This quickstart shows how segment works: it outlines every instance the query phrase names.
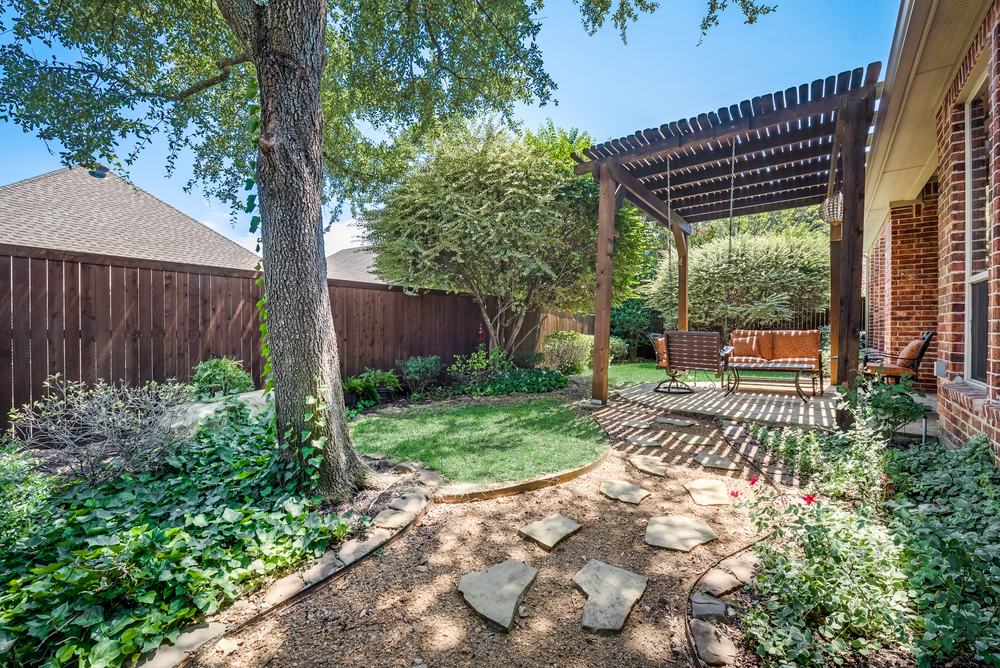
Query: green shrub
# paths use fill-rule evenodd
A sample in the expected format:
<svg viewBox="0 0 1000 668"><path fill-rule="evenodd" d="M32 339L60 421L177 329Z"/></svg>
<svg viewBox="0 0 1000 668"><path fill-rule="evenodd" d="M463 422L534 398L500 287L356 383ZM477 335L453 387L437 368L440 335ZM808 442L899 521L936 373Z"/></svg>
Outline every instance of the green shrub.
<svg viewBox="0 0 1000 668"><path fill-rule="evenodd" d="M342 381L342 388L344 392L352 392L357 394L359 400L366 401L378 401L378 395L376 385L369 379L363 377L348 377Z"/></svg>
<svg viewBox="0 0 1000 668"><path fill-rule="evenodd" d="M0 435L0 562L2 562L2 555L10 550L16 541L33 530L43 510L57 480L41 473L36 470L37 461L4 435Z"/></svg>
<svg viewBox="0 0 1000 668"><path fill-rule="evenodd" d="M195 368L195 373L191 381L195 394L202 397L213 397L252 391L254 387L253 376L248 372L243 370L242 361L223 357L201 362Z"/></svg>
<svg viewBox="0 0 1000 668"><path fill-rule="evenodd" d="M902 564L910 583L916 615L914 622L914 652L924 666L933 658L947 658L967 650L989 665L1000 666L1000 618L997 613L1000 596L1000 471L994 463L991 440L981 435L953 451L940 444L894 452L888 462L889 489L897 494L884 505L891 514L889 528L902 547Z"/></svg>
<svg viewBox="0 0 1000 668"><path fill-rule="evenodd" d="M515 366L522 369L533 369L539 366L545 362L545 355L543 352L531 350L522 350L515 353L512 357L512 361Z"/></svg>
<svg viewBox="0 0 1000 668"><path fill-rule="evenodd" d="M900 567L900 548L894 543L893 536L862 509L857 515L817 502L807 504L793 503L782 509L774 504L776 495L758 497L751 505L751 517L759 531L775 531L773 538L754 548L762 561L754 584L762 598L753 604L745 618L748 636L756 642L758 654L783 667L843 665L845 655L865 654L886 644L907 640L906 623L909 612L907 579Z"/></svg>
<svg viewBox="0 0 1000 668"><path fill-rule="evenodd" d="M420 394L432 383L440 377L442 370L440 356L412 357L404 361L397 360L396 364L400 368L403 380L414 394Z"/></svg>
<svg viewBox="0 0 1000 668"><path fill-rule="evenodd" d="M246 407L236 402L228 408L234 415L219 432L205 432L166 459L160 471L107 481L90 488L75 486L52 498L36 524L2 563L3 589L0 593L0 652L4 665L58 667L62 665L115 668L175 637L189 623L216 612L222 604L256 587L264 575L281 573L304 559L321 554L332 541L342 540L349 527L338 516L319 514L313 500L297 496L298 478L283 462L274 438L273 412L251 419Z"/></svg>
<svg viewBox="0 0 1000 668"><path fill-rule="evenodd" d="M878 430L887 440L891 439L899 428L925 415L925 407L913 399L911 394L915 392L913 380L908 376L902 378L898 384L890 384L859 375L854 385L847 393L842 393L839 407L851 409L859 419L866 420L871 428ZM927 396L922 392L916 392L921 397Z"/></svg>
<svg viewBox="0 0 1000 668"><path fill-rule="evenodd" d="M570 331L560 331L547 335L543 347L548 365L566 375L574 375L581 374L593 362L593 336Z"/></svg>
<svg viewBox="0 0 1000 668"><path fill-rule="evenodd" d="M393 390L399 390L401 386L398 376L391 370L386 371L370 369L366 367L365 372L360 375L361 378L370 382L377 388L385 388Z"/></svg>
<svg viewBox="0 0 1000 668"><path fill-rule="evenodd" d="M504 352L499 348L488 351L484 344L480 344L474 352L468 355L456 355L454 363L448 368L448 373L462 386L477 386L486 384L508 372L514 365L507 358Z"/></svg>
<svg viewBox="0 0 1000 668"><path fill-rule="evenodd" d="M513 368L482 384L477 385L461 386L464 392L475 395L505 395L513 392L532 393L543 393L566 387L569 383L568 379L557 370L548 368L528 369Z"/></svg>
<svg viewBox="0 0 1000 668"><path fill-rule="evenodd" d="M615 336L611 336L609 348L610 354L610 358L612 361L616 360L623 361L628 357L629 351L629 344L625 340Z"/></svg>

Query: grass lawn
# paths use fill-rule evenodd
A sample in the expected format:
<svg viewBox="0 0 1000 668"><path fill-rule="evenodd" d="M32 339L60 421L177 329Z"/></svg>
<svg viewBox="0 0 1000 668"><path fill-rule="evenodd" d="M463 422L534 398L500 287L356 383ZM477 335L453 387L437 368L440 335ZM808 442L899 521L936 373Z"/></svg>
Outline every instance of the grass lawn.
<svg viewBox="0 0 1000 668"><path fill-rule="evenodd" d="M633 385L661 381L666 377L664 371L657 368L655 362L640 362L632 364L611 364L609 371L609 387L616 388L621 388ZM741 376L745 379L754 378L770 378L789 379L794 377L787 373L747 372L742 372ZM680 378L690 383L696 373L698 382L706 383L710 380L720 385L723 380L715 378L714 374L703 372L691 372L691 379ZM588 370L584 376L592 378L592 370Z"/></svg>
<svg viewBox="0 0 1000 668"><path fill-rule="evenodd" d="M505 406L466 407L365 420L352 426L352 439L360 452L378 452L396 461L413 460L418 461L457 482L486 483L516 480L578 467L593 461L603 453L606 447L601 429L591 417L576 418L573 409L556 400L540 399Z"/></svg>

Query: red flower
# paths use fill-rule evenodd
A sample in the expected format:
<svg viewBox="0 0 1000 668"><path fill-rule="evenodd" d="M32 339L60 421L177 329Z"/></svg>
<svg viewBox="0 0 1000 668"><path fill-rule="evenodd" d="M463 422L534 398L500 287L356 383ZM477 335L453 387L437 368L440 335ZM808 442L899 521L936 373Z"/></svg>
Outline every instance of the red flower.
<svg viewBox="0 0 1000 668"><path fill-rule="evenodd" d="M757 477L752 477L750 480L750 484L751 486L755 485L758 479Z"/></svg>
<svg viewBox="0 0 1000 668"><path fill-rule="evenodd" d="M735 498L738 497L739 493L738 491L734 490L730 492L730 495Z"/></svg>
<svg viewBox="0 0 1000 668"><path fill-rule="evenodd" d="M808 504L811 504L815 502L815 495L807 495L801 498Z"/></svg>

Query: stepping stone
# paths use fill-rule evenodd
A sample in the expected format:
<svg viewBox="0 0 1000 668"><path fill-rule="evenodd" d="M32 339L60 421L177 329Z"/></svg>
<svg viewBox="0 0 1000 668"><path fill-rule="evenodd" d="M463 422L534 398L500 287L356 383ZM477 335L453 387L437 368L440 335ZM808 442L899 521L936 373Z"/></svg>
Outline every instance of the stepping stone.
<svg viewBox="0 0 1000 668"><path fill-rule="evenodd" d="M674 432L673 435L678 440L684 443L694 445L715 445L716 441L710 438L701 435L678 432Z"/></svg>
<svg viewBox="0 0 1000 668"><path fill-rule="evenodd" d="M649 423L641 420L623 420L620 424L626 427L643 428L647 428L650 426Z"/></svg>
<svg viewBox="0 0 1000 668"><path fill-rule="evenodd" d="M651 545L684 552L688 552L698 545L717 539L717 536L708 524L702 520L682 516L652 517L648 523L645 535L645 542Z"/></svg>
<svg viewBox="0 0 1000 668"><path fill-rule="evenodd" d="M627 437L627 441L629 444L648 447L657 447L662 446L660 442L653 438L645 435L635 434Z"/></svg>
<svg viewBox="0 0 1000 668"><path fill-rule="evenodd" d="M665 466L662 460L659 458L647 455L633 455L627 459L633 467L642 472L653 475L663 477L665 476Z"/></svg>
<svg viewBox="0 0 1000 668"><path fill-rule="evenodd" d="M699 592L693 595L692 600L692 616L696 619L700 619L710 621L724 621L726 616L726 609L727 605L725 602L703 593Z"/></svg>
<svg viewBox="0 0 1000 668"><path fill-rule="evenodd" d="M581 525L559 514L555 514L520 528L518 534L522 537L534 541L546 551L551 551L563 540L583 529Z"/></svg>
<svg viewBox="0 0 1000 668"><path fill-rule="evenodd" d="M353 539L345 542L338 553L338 558L346 565L353 563L378 547L392 536L392 532L382 528L377 528L371 531L367 539L363 541L357 539Z"/></svg>
<svg viewBox="0 0 1000 668"><path fill-rule="evenodd" d="M394 471L404 473L412 473L420 470L423 468L418 462L412 461L407 461L399 464L394 467Z"/></svg>
<svg viewBox="0 0 1000 668"><path fill-rule="evenodd" d="M385 459L385 456L379 453L364 453L361 457L374 461L380 461Z"/></svg>
<svg viewBox="0 0 1000 668"><path fill-rule="evenodd" d="M606 496L625 502L637 505L645 498L652 493L639 487L623 481L615 480L607 480L601 483L600 491Z"/></svg>
<svg viewBox="0 0 1000 668"><path fill-rule="evenodd" d="M657 417L656 422L662 424L669 424L674 426L683 427L687 427L695 425L697 423L695 421L683 419L675 419L671 418Z"/></svg>
<svg viewBox="0 0 1000 668"><path fill-rule="evenodd" d="M440 475L432 471L426 470L420 470L415 473L413 478L414 482L427 487L436 488L441 485L441 479Z"/></svg>
<svg viewBox="0 0 1000 668"><path fill-rule="evenodd" d="M423 493L408 493L393 500L388 507L394 510L413 513L418 513L426 506L427 500Z"/></svg>
<svg viewBox="0 0 1000 668"><path fill-rule="evenodd" d="M722 561L719 565L732 572L739 581L745 584L752 582L756 573L757 560L754 556L750 558L730 558Z"/></svg>
<svg viewBox="0 0 1000 668"><path fill-rule="evenodd" d="M302 574L302 578L307 585L310 585L320 581L344 567L344 563L337 558L337 553L332 550L327 552L308 569Z"/></svg>
<svg viewBox="0 0 1000 668"><path fill-rule="evenodd" d="M696 454L694 458L697 462L708 468L714 468L724 470L737 470L740 468L731 460L724 456L716 454L706 450L703 450Z"/></svg>
<svg viewBox="0 0 1000 668"><path fill-rule="evenodd" d="M700 590L712 596L718 597L730 593L742 585L740 581L728 573L718 568L714 568L707 573L698 586Z"/></svg>
<svg viewBox="0 0 1000 668"><path fill-rule="evenodd" d="M606 404L602 404L599 400L585 400L579 404L581 408L588 409L598 409L603 408L607 406L616 406L618 402L614 401L610 401Z"/></svg>
<svg viewBox="0 0 1000 668"><path fill-rule="evenodd" d="M622 411L631 413L636 414L645 414L649 412L649 409L632 406L627 406L621 409Z"/></svg>
<svg viewBox="0 0 1000 668"><path fill-rule="evenodd" d="M617 568L596 560L591 560L573 577L572 585L588 597L582 614L582 628L591 633L606 635L620 631L632 609L647 588L647 578L623 569Z"/></svg>
<svg viewBox="0 0 1000 668"><path fill-rule="evenodd" d="M297 574L291 574L277 581L269 587L263 598L263 603L269 607L286 600L304 589L306 584L301 576Z"/></svg>
<svg viewBox="0 0 1000 668"><path fill-rule="evenodd" d="M724 483L718 480L704 479L700 479L684 484L684 486L689 492L693 500L696 504L704 506L719 505L730 505L730 497Z"/></svg>
<svg viewBox="0 0 1000 668"><path fill-rule="evenodd" d="M724 666L734 663L736 654L736 648L732 641L710 623L699 619L691 620L690 626L699 658L706 664L712 666Z"/></svg>
<svg viewBox="0 0 1000 668"><path fill-rule="evenodd" d="M537 575L538 570L512 558L500 564L475 572L463 575L457 589L462 592L466 601L491 624L508 633L513 623L515 614L528 589Z"/></svg>
<svg viewBox="0 0 1000 668"><path fill-rule="evenodd" d="M144 668L173 668L187 660L196 650L209 641L222 635L226 629L226 624L218 622L211 622L189 626L179 634L173 644L163 643L156 649L143 654L135 665Z"/></svg>
<svg viewBox="0 0 1000 668"><path fill-rule="evenodd" d="M376 515L374 521L376 526L387 529L397 529L409 523L415 517L415 513L386 508Z"/></svg>

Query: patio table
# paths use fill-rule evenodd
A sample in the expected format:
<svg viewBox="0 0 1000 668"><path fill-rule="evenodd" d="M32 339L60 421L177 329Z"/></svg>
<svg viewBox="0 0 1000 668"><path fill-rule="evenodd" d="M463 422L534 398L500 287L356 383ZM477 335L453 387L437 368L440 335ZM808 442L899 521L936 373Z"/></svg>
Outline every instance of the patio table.
<svg viewBox="0 0 1000 668"><path fill-rule="evenodd" d="M797 394L804 403L808 403L808 399L802 391L800 385L800 378L803 372L817 372L813 365L803 364L761 363L730 363L726 368L730 373L727 383L727 387L724 397L738 390L741 380L740 371L780 372L794 373L794 386Z"/></svg>

